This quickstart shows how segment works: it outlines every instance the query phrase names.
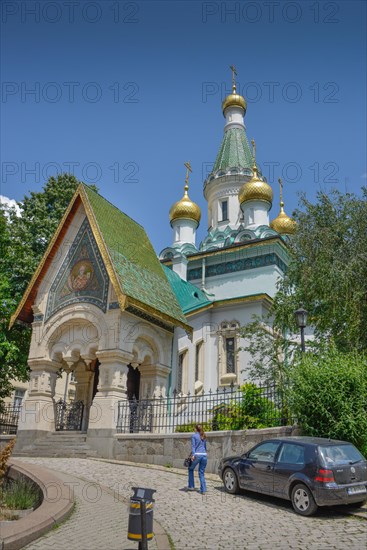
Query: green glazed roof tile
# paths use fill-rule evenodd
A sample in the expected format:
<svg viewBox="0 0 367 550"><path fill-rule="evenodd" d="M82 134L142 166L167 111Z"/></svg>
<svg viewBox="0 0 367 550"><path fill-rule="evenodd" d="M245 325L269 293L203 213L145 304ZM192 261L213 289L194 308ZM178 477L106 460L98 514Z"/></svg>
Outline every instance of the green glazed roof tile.
<svg viewBox="0 0 367 550"><path fill-rule="evenodd" d="M141 302L146 305L187 325L187 321L172 289L165 273L156 255L152 245L143 227L86 185L83 185L101 234L109 253L112 263L120 284L122 292L126 295Z"/></svg>
<svg viewBox="0 0 367 550"><path fill-rule="evenodd" d="M164 269L171 286L184 313L186 314L194 312L195 310L212 303L206 296L205 293L192 284L182 279L177 273L165 266L163 266Z"/></svg>
<svg viewBox="0 0 367 550"><path fill-rule="evenodd" d="M224 170L228 168L247 168L252 169L253 163L253 158L250 146L244 129L238 128L233 128L226 131L212 171L214 173L220 170Z"/></svg>

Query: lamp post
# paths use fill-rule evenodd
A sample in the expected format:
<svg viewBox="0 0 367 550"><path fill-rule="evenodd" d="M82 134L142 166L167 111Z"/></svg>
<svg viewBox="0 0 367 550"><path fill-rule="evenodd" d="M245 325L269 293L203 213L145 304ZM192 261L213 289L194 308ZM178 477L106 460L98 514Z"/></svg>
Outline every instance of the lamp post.
<svg viewBox="0 0 367 550"><path fill-rule="evenodd" d="M295 312L295 316L297 324L300 329L301 335L301 348L302 352L305 352L305 345L304 330L307 324L307 320L308 312L302 306L297 310Z"/></svg>

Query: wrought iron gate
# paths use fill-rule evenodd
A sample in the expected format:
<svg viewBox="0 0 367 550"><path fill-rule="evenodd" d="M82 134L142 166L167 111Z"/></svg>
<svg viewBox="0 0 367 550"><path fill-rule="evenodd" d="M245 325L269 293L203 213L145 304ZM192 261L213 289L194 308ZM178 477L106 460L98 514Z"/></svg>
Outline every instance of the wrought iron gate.
<svg viewBox="0 0 367 550"><path fill-rule="evenodd" d="M84 403L81 401L67 403L61 399L56 403L56 413L55 418L56 426L56 431L81 431L82 427L83 414L84 408Z"/></svg>

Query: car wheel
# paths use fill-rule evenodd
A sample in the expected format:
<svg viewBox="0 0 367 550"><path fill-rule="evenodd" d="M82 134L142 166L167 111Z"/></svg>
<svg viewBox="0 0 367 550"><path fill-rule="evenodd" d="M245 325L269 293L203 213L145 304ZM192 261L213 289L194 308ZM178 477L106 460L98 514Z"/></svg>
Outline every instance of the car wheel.
<svg viewBox="0 0 367 550"><path fill-rule="evenodd" d="M292 490L291 499L294 510L299 514L306 516L309 516L315 513L318 507L309 488L303 484L296 484Z"/></svg>
<svg viewBox="0 0 367 550"><path fill-rule="evenodd" d="M224 471L223 476L223 481L226 492L233 494L237 493L239 488L238 486L238 482L237 477L234 471L230 468L226 468Z"/></svg>

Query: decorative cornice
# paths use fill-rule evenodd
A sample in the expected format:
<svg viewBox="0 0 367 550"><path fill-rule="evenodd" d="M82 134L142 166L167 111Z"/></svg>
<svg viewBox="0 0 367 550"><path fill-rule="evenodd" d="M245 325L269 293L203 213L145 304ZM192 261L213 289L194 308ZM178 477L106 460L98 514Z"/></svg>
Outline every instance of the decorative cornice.
<svg viewBox="0 0 367 550"><path fill-rule="evenodd" d="M247 249L255 247L268 246L273 240L275 245L276 244L280 245L282 249L286 252L288 252L287 246L279 234L273 236L262 239L259 238L245 243L229 245L224 248L208 251L203 251L193 254L188 255L187 257L189 261L196 261L202 258L206 258L220 254L221 255L228 253L228 254L242 250L247 248Z"/></svg>
<svg viewBox="0 0 367 550"><path fill-rule="evenodd" d="M207 265L205 268L205 278L224 275L241 271L246 271L252 269L274 265L278 266L285 273L287 266L276 253L272 252L272 253L240 259L231 260L212 265ZM194 269L188 270L187 275L187 280L198 280L202 278L202 266Z"/></svg>
<svg viewBox="0 0 367 550"><path fill-rule="evenodd" d="M258 294L240 297L231 298L215 301L192 312L187 313L187 317L199 314L206 310L213 308L219 308L223 307L228 306L228 304L234 305L242 303L249 303L262 301L270 307L274 301L268 294L264 293L262 294Z"/></svg>
<svg viewBox="0 0 367 550"><path fill-rule="evenodd" d="M173 333L174 329L172 325L172 321L164 322L168 320L162 318L160 319L157 318L157 314L155 310L137 302L129 298L128 304L126 308L126 311L171 333ZM139 303L140 307L136 306Z"/></svg>

